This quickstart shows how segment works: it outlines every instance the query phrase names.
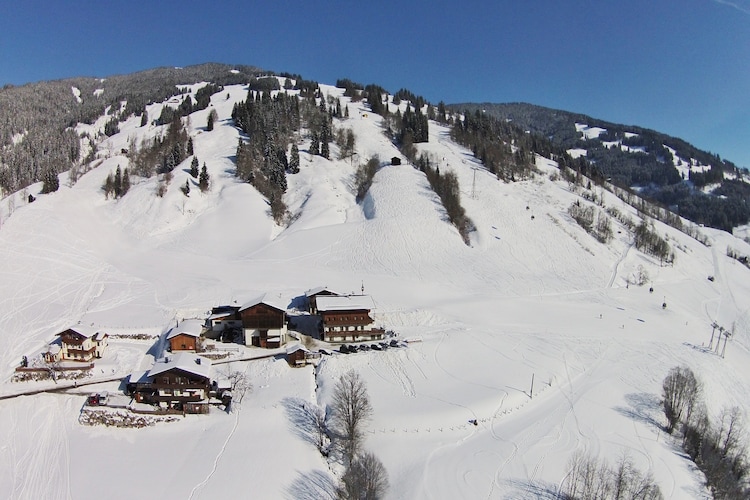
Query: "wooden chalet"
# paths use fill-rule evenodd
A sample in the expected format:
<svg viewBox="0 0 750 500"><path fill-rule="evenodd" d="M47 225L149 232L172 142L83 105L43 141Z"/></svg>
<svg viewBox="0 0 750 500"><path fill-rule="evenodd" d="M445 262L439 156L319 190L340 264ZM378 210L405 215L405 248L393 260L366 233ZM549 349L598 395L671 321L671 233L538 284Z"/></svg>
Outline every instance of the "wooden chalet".
<svg viewBox="0 0 750 500"><path fill-rule="evenodd" d="M318 314L317 303L317 298L321 296L338 296L339 294L331 290L326 287L316 287L305 292L308 304L308 309L311 314Z"/></svg>
<svg viewBox="0 0 750 500"><path fill-rule="evenodd" d="M101 358L105 349L108 344L107 339L108 335L88 326L81 325L77 325L57 334L60 341L59 359L65 361L72 361L89 362L95 358Z"/></svg>
<svg viewBox="0 0 750 500"><path fill-rule="evenodd" d="M289 347L286 350L286 355L288 363L292 366L303 366L309 363L313 363L321 358L321 354L318 352L312 352L299 343Z"/></svg>
<svg viewBox="0 0 750 500"><path fill-rule="evenodd" d="M336 342L378 340L384 338L384 329L371 327L374 321L368 313L375 307L371 297L366 295L349 295L347 296L322 296L317 298L317 308L322 320L321 329L321 339L330 342Z"/></svg>
<svg viewBox="0 0 750 500"><path fill-rule="evenodd" d="M171 352L182 351L196 351L200 337L204 330L202 321L195 319L189 319L179 323L176 327L172 328L167 337Z"/></svg>
<svg viewBox="0 0 750 500"><path fill-rule="evenodd" d="M245 337L245 344L266 348L278 348L285 344L288 336L286 310L267 301L264 295L244 304L239 310Z"/></svg>
<svg viewBox="0 0 750 500"><path fill-rule="evenodd" d="M158 405L160 407L180 410L189 413L208 413L208 408L207 404L211 387L210 375L211 361L192 353L184 352L179 352L157 360L149 372L132 374L126 386L136 401Z"/></svg>

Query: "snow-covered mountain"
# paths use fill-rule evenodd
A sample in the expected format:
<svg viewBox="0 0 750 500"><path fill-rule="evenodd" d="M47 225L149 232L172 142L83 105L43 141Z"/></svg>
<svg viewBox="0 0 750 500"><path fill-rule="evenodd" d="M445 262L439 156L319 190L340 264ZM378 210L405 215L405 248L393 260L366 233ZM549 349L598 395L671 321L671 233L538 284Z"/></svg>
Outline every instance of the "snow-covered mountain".
<svg viewBox="0 0 750 500"><path fill-rule="evenodd" d="M686 364L700 377L711 417L725 406L742 406L750 394L750 270L725 254L728 247L750 256L750 244L722 231L701 228L709 245L656 221L653 227L674 249L675 263L667 266L634 248L632 230L613 219L613 240L603 244L581 228L567 212L573 202L587 203L586 190L561 179L555 161L537 156L537 172L530 180L506 184L482 168L469 151L451 142L449 128L430 121L430 142L416 145L444 172L456 173L464 207L476 227L467 246L451 223L423 173L409 165L391 165L385 160L402 155L383 133L380 117L333 86L320 85L322 94L339 98L350 114L333 125L356 134L356 157L333 161L307 153L308 137L300 135L300 173L289 175L284 201L293 216L285 227L274 224L266 198L234 176L234 160L240 133L231 120L233 106L247 97L245 85L230 85L211 98L211 106L185 119L195 152L210 173L210 190L185 196L180 188L191 181L189 158L177 167L163 197L156 196L158 178L131 177L131 190L120 199L105 199L101 186L116 167L127 168L129 145L163 132L166 126L140 125L139 117L129 117L112 137L101 137L91 169L73 183L62 173L59 190L28 203L28 192L10 195L0 207L0 395L51 386L52 382L10 382L22 356L33 359L62 330L80 322L114 334L96 377L122 376L150 365L157 351L150 346L178 320L205 316L212 306L244 301L264 293L291 308L307 290L322 284L343 292L364 290L374 299L376 323L406 339L421 339L404 348L325 357L319 367L290 368L282 357L231 364L248 374L254 389L233 413L214 412L137 430L83 426L77 420L86 395L93 390L121 391L119 382L0 400L0 488L11 498L213 498L221 496L263 498L331 498L342 467L328 462L307 438L297 407L330 404L332 387L340 375L353 368L365 378L374 410L364 445L381 459L389 474L388 498L551 498L561 489L576 451L613 460L627 452L640 469L652 473L666 499L707 497L702 476L662 429L661 384L670 367ZM384 161L362 203L357 203L353 187L356 165L376 155ZM723 357L708 351L713 322L734 331ZM595 187L602 209L613 208L639 224L640 215L609 192ZM108 120L104 117L91 125L80 124L76 132L96 137ZM167 102L148 105L148 116L157 117ZM212 132L204 127L212 109L219 115ZM134 333L154 337L147 341L131 340Z"/></svg>

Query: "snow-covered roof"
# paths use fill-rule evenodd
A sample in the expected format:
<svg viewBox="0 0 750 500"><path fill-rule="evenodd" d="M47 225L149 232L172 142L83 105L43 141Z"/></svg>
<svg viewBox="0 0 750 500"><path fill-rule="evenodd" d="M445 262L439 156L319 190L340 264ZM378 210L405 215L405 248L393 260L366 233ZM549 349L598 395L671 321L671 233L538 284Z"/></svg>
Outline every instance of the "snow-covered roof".
<svg viewBox="0 0 750 500"><path fill-rule="evenodd" d="M293 353L301 350L307 353L311 352L301 344L298 343L290 346L287 346L286 351L287 354L293 354Z"/></svg>
<svg viewBox="0 0 750 500"><path fill-rule="evenodd" d="M203 325L202 321L195 319L189 319L183 321L177 326L171 329L170 333L167 335L167 339L170 339L179 335L182 334L194 337L199 337L203 329Z"/></svg>
<svg viewBox="0 0 750 500"><path fill-rule="evenodd" d="M286 311L286 309L283 305L276 303L273 299L268 297L268 294L263 294L243 304L239 309L241 311L262 303L277 309L281 311Z"/></svg>
<svg viewBox="0 0 750 500"><path fill-rule="evenodd" d="M330 293L334 295L340 295L329 288L325 286L320 286L318 287L312 288L306 291L305 294L308 297L310 297L318 294L325 291Z"/></svg>
<svg viewBox="0 0 750 500"><path fill-rule="evenodd" d="M143 383L148 382L149 378L149 371L137 371L130 374L128 379L128 383Z"/></svg>
<svg viewBox="0 0 750 500"><path fill-rule="evenodd" d="M233 311L228 311L224 312L216 313L210 315L207 319L212 320L222 318L233 315Z"/></svg>
<svg viewBox="0 0 750 500"><path fill-rule="evenodd" d="M372 310L374 307L374 303L372 299L369 295L349 295L345 296L321 296L317 298L317 307L319 311L332 311L355 310Z"/></svg>
<svg viewBox="0 0 750 500"><path fill-rule="evenodd" d="M99 331L95 328L90 326L77 324L77 325L71 326L68 330L72 331L86 338L94 337ZM59 335L65 332L61 332Z"/></svg>
<svg viewBox="0 0 750 500"><path fill-rule="evenodd" d="M151 369L148 373L149 378L172 369L177 369L203 377L208 378L211 366L211 361L196 354L185 352L179 352L156 361Z"/></svg>

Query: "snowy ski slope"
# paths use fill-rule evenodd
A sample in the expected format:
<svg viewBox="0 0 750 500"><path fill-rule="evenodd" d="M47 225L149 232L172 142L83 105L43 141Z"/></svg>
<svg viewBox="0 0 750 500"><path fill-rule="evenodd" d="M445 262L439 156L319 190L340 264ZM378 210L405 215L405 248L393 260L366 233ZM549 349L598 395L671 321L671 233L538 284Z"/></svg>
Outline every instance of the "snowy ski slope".
<svg viewBox="0 0 750 500"><path fill-rule="evenodd" d="M364 290L374 298L376 322L406 338L422 339L406 348L327 357L318 368L291 369L282 358L232 364L249 375L255 387L233 414L217 412L139 430L81 426L77 417L89 389L119 390L119 383L0 400L0 490L9 498L261 498L329 498L341 467L330 466L311 443L297 409L302 405L326 405L337 376L353 368L365 378L374 409L365 445L384 462L390 477L389 499L536 498L557 493L566 478L568 461L577 450L611 460L627 452L641 470L652 472L666 499L705 498L702 477L660 428L664 421L659 405L661 381L672 366L686 363L704 381L706 402L714 415L724 406L743 405L750 397L750 270L725 255L727 245L750 255L750 245L725 233L704 229L714 244L710 248L671 228L654 223L676 252L675 264L668 267L634 249L629 231L614 222L614 241L604 246L581 229L566 212L578 195L565 182L549 180L555 163L538 157L539 174L527 181L504 185L481 167L468 151L451 142L448 128L430 122L430 143L419 145L443 171L455 171L461 185L463 205L477 229L467 247L451 224L423 174L408 165L381 167L365 200L357 205L352 189L355 166L376 154L386 163L400 152L383 136L379 118L332 86L320 87L349 106L350 119L335 120L335 127L353 129L357 140L357 159L331 161L306 154L307 140L300 142L301 172L288 177L287 205L296 218L287 228L274 225L261 194L234 179L232 162L240 133L231 125L231 107L248 94L244 86L232 86L212 97L212 108L191 114L189 125L196 155L211 175L211 190L203 195L196 187L187 199L179 190L188 178L189 158L179 166L164 198L155 196L156 179L133 178L132 190L120 200L105 200L100 188L108 174L129 161L120 152L134 138L151 137L160 130L133 117L121 125L121 132L101 142L96 166L71 186L62 174L60 190L27 205L16 195L12 217L4 200L0 244L0 394L10 394L28 384L9 382L21 356L37 354L58 332L79 321L107 331L160 334L177 319L200 316L215 305L267 293L289 305L306 290L321 284L342 292ZM117 376L149 365L154 356L115 341L107 367ZM736 330L723 358L707 351L713 321ZM604 202L638 220L635 211L604 191ZM652 283L643 287L627 284L643 265ZM204 129L209 109L216 109L219 119L213 132ZM148 116L159 116L161 104L151 104Z"/></svg>

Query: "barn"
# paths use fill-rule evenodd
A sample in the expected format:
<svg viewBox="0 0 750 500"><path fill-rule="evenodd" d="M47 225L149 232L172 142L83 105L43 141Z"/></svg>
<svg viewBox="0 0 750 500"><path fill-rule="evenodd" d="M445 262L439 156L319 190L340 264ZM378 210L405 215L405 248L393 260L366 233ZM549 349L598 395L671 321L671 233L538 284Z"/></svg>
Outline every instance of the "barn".
<svg viewBox="0 0 750 500"><path fill-rule="evenodd" d="M277 348L287 343L287 334L288 336L286 310L278 304L273 303L264 294L242 305L239 312L244 332L246 345L267 348Z"/></svg>

